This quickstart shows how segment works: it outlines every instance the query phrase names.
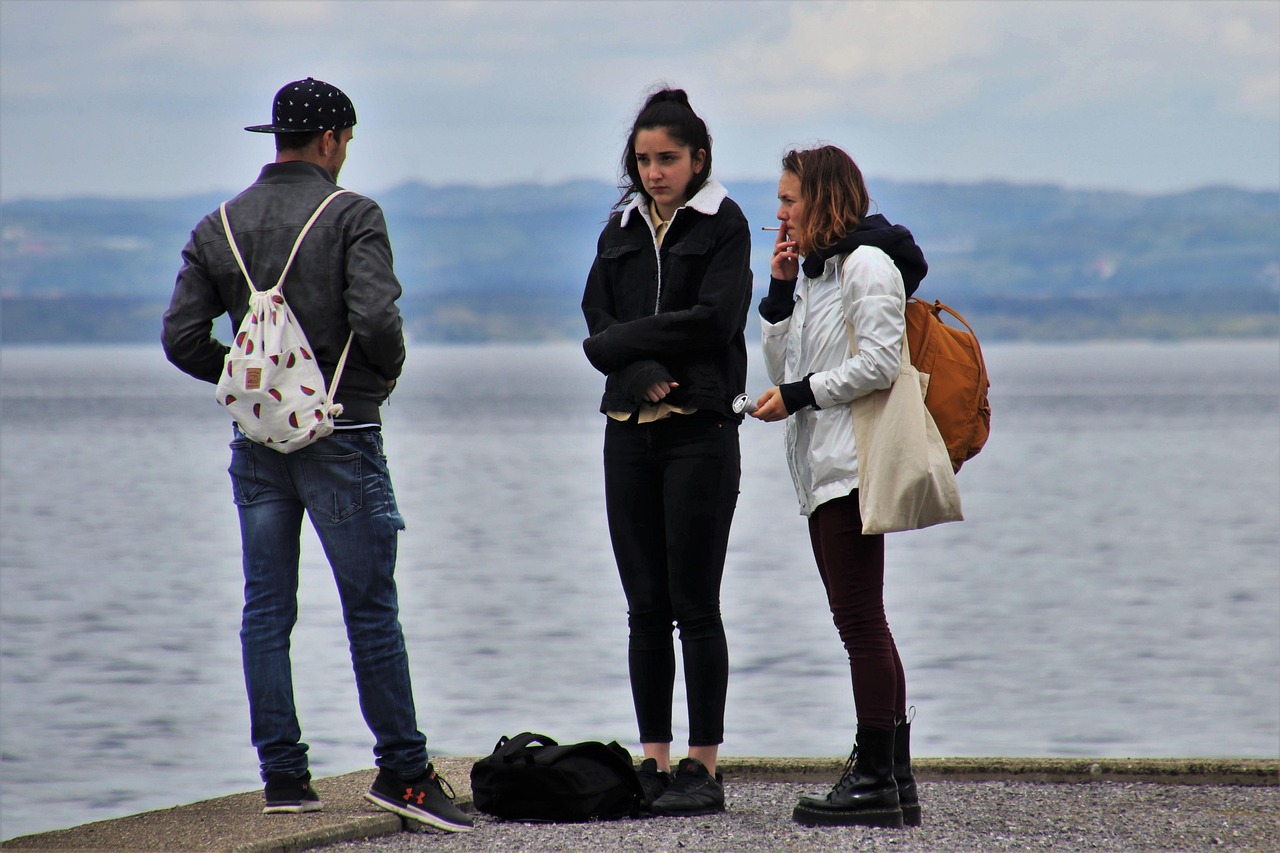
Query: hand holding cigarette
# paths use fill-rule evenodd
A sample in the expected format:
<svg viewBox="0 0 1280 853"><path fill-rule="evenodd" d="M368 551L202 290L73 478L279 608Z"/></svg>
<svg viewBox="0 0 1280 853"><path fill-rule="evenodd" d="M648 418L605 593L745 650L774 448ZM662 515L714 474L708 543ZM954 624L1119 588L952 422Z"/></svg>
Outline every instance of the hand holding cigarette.
<svg viewBox="0 0 1280 853"><path fill-rule="evenodd" d="M761 230L778 230L778 236L775 242L770 267L772 277L783 281L793 281L798 278L799 268L799 257L797 243L791 239L788 230L788 223L784 221L780 226L774 227L765 226Z"/></svg>

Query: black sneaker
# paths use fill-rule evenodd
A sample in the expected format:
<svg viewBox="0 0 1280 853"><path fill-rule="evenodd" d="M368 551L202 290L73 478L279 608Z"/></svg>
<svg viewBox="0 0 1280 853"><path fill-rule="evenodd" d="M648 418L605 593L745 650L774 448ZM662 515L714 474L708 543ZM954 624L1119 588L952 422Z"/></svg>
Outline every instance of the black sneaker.
<svg viewBox="0 0 1280 853"><path fill-rule="evenodd" d="M311 785L309 772L305 772L301 777L288 773L269 773L264 790L265 804L263 814L294 814L319 811L323 808L317 793Z"/></svg>
<svg viewBox="0 0 1280 853"><path fill-rule="evenodd" d="M693 758L685 758L679 762L671 785L652 805L652 813L673 816L696 816L725 811L724 791L721 774L717 773L713 779L703 762Z"/></svg>
<svg viewBox="0 0 1280 853"><path fill-rule="evenodd" d="M446 781L437 775L432 765L428 764L422 775L414 780L405 779L387 769L381 769L365 798L380 807L435 828L451 832L464 832L474 829L474 820L461 811L453 802L454 794Z"/></svg>
<svg viewBox="0 0 1280 853"><path fill-rule="evenodd" d="M656 760L652 758L647 758L642 761L637 773L644 795L641 809L646 812L650 811L654 802L668 789L672 782L671 774L665 771L658 770Z"/></svg>

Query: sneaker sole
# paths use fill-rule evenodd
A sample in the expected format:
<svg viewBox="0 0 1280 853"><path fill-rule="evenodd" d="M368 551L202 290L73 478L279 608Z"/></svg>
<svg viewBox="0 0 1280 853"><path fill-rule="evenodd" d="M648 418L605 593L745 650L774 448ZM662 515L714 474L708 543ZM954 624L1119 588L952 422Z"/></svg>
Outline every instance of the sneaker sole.
<svg viewBox="0 0 1280 853"><path fill-rule="evenodd" d="M679 817L689 817L702 816L722 813L726 810L724 805L712 806L699 807L686 810L670 810L654 808L651 807L651 813L656 816Z"/></svg>
<svg viewBox="0 0 1280 853"><path fill-rule="evenodd" d="M397 814L403 817L423 823L434 828L449 832L468 832L473 830L474 826L463 824L453 823L439 816L424 810L411 809L396 802L383 799L371 792L364 794L366 800L379 807Z"/></svg>
<svg viewBox="0 0 1280 853"><path fill-rule="evenodd" d="M323 807L322 803L318 802L305 802L297 804L271 805L265 806L263 810L263 814L296 814L322 811Z"/></svg>

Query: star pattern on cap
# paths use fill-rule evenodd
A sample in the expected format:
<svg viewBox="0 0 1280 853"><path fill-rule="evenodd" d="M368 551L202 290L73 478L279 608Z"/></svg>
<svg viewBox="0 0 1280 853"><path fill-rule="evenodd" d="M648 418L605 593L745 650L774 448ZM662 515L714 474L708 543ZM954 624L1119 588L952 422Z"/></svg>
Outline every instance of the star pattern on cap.
<svg viewBox="0 0 1280 853"><path fill-rule="evenodd" d="M320 130L331 129L336 130L354 125L355 121L354 109L346 95L331 85L310 77L285 87L278 95L273 110L273 125L280 128L315 129Z"/></svg>

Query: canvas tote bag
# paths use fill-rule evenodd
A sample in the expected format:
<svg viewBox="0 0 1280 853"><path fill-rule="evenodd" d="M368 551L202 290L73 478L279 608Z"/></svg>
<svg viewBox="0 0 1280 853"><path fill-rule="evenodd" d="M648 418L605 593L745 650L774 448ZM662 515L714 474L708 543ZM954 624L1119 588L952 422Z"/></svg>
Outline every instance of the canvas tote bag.
<svg viewBox="0 0 1280 853"><path fill-rule="evenodd" d="M918 372L911 362L909 343L904 333L899 375L892 386L855 399L850 403L859 470L859 507L865 536L917 529L963 519L960 496L947 446L924 402L929 376ZM851 355L858 352L852 323L845 319ZM836 270L843 266L843 257Z"/></svg>

